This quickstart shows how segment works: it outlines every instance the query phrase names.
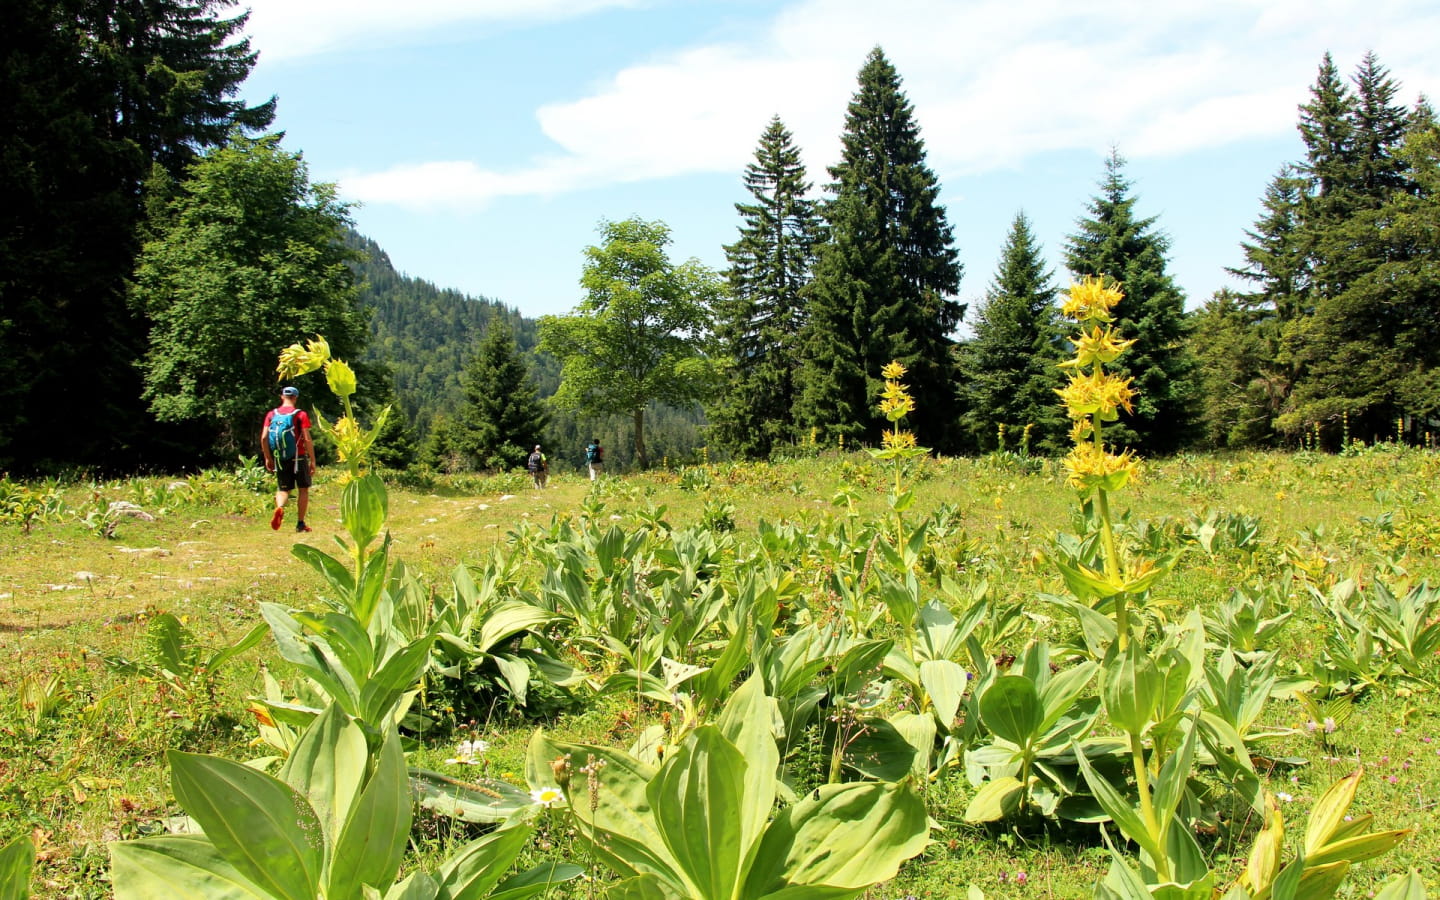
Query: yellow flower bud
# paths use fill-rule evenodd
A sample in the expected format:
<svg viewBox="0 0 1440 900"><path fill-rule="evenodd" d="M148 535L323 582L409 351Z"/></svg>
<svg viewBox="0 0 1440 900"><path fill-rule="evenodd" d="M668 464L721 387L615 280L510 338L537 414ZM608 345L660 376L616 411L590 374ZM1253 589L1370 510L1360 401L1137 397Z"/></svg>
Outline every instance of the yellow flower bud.
<svg viewBox="0 0 1440 900"><path fill-rule="evenodd" d="M340 360L332 360L325 367L327 381L333 393L342 398L353 395L356 390L356 378L352 369L344 362Z"/></svg>

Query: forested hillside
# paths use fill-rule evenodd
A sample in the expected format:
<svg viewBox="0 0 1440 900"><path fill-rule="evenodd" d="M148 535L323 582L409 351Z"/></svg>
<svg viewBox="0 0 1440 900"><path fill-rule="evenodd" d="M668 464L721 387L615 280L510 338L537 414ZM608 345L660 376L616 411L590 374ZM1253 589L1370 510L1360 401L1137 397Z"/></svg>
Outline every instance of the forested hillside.
<svg viewBox="0 0 1440 900"><path fill-rule="evenodd" d="M390 369L397 403L421 444L427 461L439 468L465 467L479 463L465 460L448 432L463 428L467 408L462 376L494 321L503 321L508 327L521 358L541 398L553 397L560 383L559 361L538 350L538 322L494 299L470 296L397 271L383 247L351 230L346 235L346 245L361 256L351 263L358 279L360 304L370 312L370 341L363 360ZM581 448L592 436L602 439L611 467L629 466L633 456L629 424L622 416L598 419L556 409L544 435L533 439L553 445L557 465L579 465ZM691 457L705 441L702 411L655 405L648 409L647 439L655 462Z"/></svg>

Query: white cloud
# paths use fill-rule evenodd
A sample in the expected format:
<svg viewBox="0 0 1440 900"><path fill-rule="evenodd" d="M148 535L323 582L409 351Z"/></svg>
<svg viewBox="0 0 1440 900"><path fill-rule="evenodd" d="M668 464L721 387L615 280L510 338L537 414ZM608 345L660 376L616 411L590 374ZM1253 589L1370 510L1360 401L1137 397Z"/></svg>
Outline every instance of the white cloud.
<svg viewBox="0 0 1440 900"><path fill-rule="evenodd" d="M402 0L240 0L252 13L246 29L254 47L261 48L266 62L303 57L348 46L390 42L403 35L419 35L441 27L470 23L506 24L539 22L578 17L606 8L639 6L643 0Z"/></svg>
<svg viewBox="0 0 1440 900"><path fill-rule="evenodd" d="M1440 71L1423 36L1440 33L1440 8L1429 0L1217 0L1208 4L1156 4L1146 0L1097 0L1083 4L1046 0L891 0L807 0L790 4L745 42L691 48L624 69L588 96L539 108L536 121L558 152L511 172L487 171L470 162L433 163L343 179L346 193L373 203L474 205L498 196L557 192L692 172L737 172L746 164L769 117L777 112L794 133L815 181L824 181L823 167L837 158L845 109L865 54L878 43L895 65L915 106L933 167L945 174L972 174L1016 165L1042 152L1117 146L1129 156L1175 154L1293 131L1296 105L1303 102L1322 53L1329 49L1347 74L1370 48L1403 80L1407 101L1422 89L1440 95Z"/></svg>

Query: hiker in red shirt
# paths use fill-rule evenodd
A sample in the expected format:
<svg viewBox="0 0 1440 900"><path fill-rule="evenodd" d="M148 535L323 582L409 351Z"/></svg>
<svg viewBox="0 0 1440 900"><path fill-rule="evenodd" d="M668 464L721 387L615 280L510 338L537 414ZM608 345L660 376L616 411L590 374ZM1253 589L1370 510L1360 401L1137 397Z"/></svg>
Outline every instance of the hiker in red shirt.
<svg viewBox="0 0 1440 900"><path fill-rule="evenodd" d="M296 532L312 532L305 520L309 502L309 492L316 467L308 413L297 408L298 389L288 385L281 392L282 406L267 412L259 438L267 470L277 473L276 507L271 519L271 528L278 531L284 518L284 508L290 493L298 487Z"/></svg>

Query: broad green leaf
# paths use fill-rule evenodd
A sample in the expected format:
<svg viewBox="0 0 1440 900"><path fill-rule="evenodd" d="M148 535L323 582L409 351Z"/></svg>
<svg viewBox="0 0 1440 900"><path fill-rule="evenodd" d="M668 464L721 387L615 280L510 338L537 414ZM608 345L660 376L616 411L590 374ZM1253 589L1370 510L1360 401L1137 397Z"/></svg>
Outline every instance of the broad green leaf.
<svg viewBox="0 0 1440 900"><path fill-rule="evenodd" d="M924 779L929 776L938 730L932 715L901 712L891 716L889 720L894 729L908 742L915 752L911 766L911 774L918 779Z"/></svg>
<svg viewBox="0 0 1440 900"><path fill-rule="evenodd" d="M749 848L743 844L744 828L751 818L746 815L745 776L748 766L742 754L713 726L704 726L693 731L680 748L662 767L646 791L658 832L686 879L694 886L698 900L730 900ZM769 806L763 794L757 801Z"/></svg>
<svg viewBox="0 0 1440 900"><path fill-rule="evenodd" d="M477 645L483 650L489 651L498 644L521 633L539 629L556 620L555 613L527 603L512 602L499 605L487 615L481 625L475 638Z"/></svg>
<svg viewBox="0 0 1440 900"><path fill-rule="evenodd" d="M471 822L491 824L503 822L517 812L533 803L529 794L507 783L491 779L481 779L475 782L459 780L433 771L411 768L410 772L411 788L420 806L438 814Z"/></svg>
<svg viewBox="0 0 1440 900"><path fill-rule="evenodd" d="M933 706L939 724L947 731L954 727L955 721L967 683L966 672L956 663L949 660L926 660L919 665L920 680Z"/></svg>
<svg viewBox="0 0 1440 900"><path fill-rule="evenodd" d="M1022 747L1038 737L1038 730L1044 716L1034 682L1024 676L1008 675L997 678L980 698L980 714L984 725L1001 738Z"/></svg>
<svg viewBox="0 0 1440 900"><path fill-rule="evenodd" d="M747 852L752 849L769 818L775 794L776 776L780 761L777 739L779 716L776 701L765 694L763 680L758 673L753 673L731 697L722 710L717 723L720 732L740 753L746 764L743 776L743 796L747 802L741 813L741 842Z"/></svg>
<svg viewBox="0 0 1440 900"><path fill-rule="evenodd" d="M1128 734L1139 735L1144 733L1159 703L1162 686L1162 677L1154 664L1137 644L1131 643L1126 650L1114 656L1105 663L1102 693L1106 713L1113 725Z"/></svg>
<svg viewBox="0 0 1440 900"><path fill-rule="evenodd" d="M294 544L291 549L292 554L325 578L336 595L335 600L348 603L355 590L354 577L345 564L322 551L304 544Z"/></svg>
<svg viewBox="0 0 1440 900"><path fill-rule="evenodd" d="M417 871L413 873L401 882L393 884L385 894L383 900L436 900L440 896L438 883L426 873ZM367 884L365 896L378 896L378 892L370 890Z"/></svg>
<svg viewBox="0 0 1440 900"><path fill-rule="evenodd" d="M651 874L644 874L628 878L609 887L604 894L605 900L686 900L668 883Z"/></svg>
<svg viewBox="0 0 1440 900"><path fill-rule="evenodd" d="M532 835L534 828L526 823L501 828L463 846L444 863L437 874L441 887L441 895L448 900L481 900L489 895L490 890L504 878Z"/></svg>
<svg viewBox="0 0 1440 900"><path fill-rule="evenodd" d="M413 688L419 680L420 674L428 663L429 651L434 639L433 635L420 638L403 648L388 659L363 687L360 699L362 710L368 714L360 717L368 723L378 724L383 720L396 696Z"/></svg>
<svg viewBox="0 0 1440 900"><path fill-rule="evenodd" d="M522 900L549 892L553 886L575 879L585 874L585 869L575 864L548 862L512 876L499 884L483 900ZM478 900L482 895L475 895Z"/></svg>
<svg viewBox="0 0 1440 900"><path fill-rule="evenodd" d="M1014 813L1019 806L1025 794L1025 785L1015 776L1005 776L985 783L967 806L964 815L965 822L980 823L999 821Z"/></svg>
<svg viewBox="0 0 1440 900"><path fill-rule="evenodd" d="M1153 804L1157 820L1161 822L1171 822L1185 793L1188 781L1192 774L1199 725L1193 722L1179 751L1170 755L1163 764L1155 785Z"/></svg>
<svg viewBox="0 0 1440 900"><path fill-rule="evenodd" d="M354 803L359 797L369 763L369 753L363 730L332 703L302 734L279 772L279 778L304 795L319 818L328 842L338 837Z"/></svg>
<svg viewBox="0 0 1440 900"><path fill-rule="evenodd" d="M765 833L740 897L746 900L763 897L788 886L823 885L834 888L864 888L895 877L900 865L923 850L928 841L928 820L924 804L909 784L854 783L823 786L778 814Z"/></svg>
<svg viewBox="0 0 1440 900"><path fill-rule="evenodd" d="M1095 798L1125 836L1139 844L1154 859L1160 859L1163 853L1156 836L1152 833L1137 811L1123 795L1102 775L1098 774L1078 744L1072 744L1083 776Z"/></svg>
<svg viewBox="0 0 1440 900"><path fill-rule="evenodd" d="M284 782L239 763L220 758L171 750L167 752L175 798L198 823L217 851L244 876L272 896L286 900L313 900L319 891L324 848L320 821L304 797Z"/></svg>
<svg viewBox="0 0 1440 900"><path fill-rule="evenodd" d="M1354 772L1336 782L1325 792L1312 809L1306 832L1303 850L1307 857L1316 852L1331 840L1334 833L1343 823L1343 819L1354 799L1363 770L1357 768Z"/></svg>
<svg viewBox="0 0 1440 900"><path fill-rule="evenodd" d="M110 876L116 900L153 900L162 896L174 900L267 900L271 896L244 877L225 860L206 837L162 835L146 839L112 843ZM11 894L0 890L0 896L22 900L28 893Z"/></svg>
<svg viewBox="0 0 1440 900"><path fill-rule="evenodd" d="M1409 873L1395 877L1386 883L1380 892L1376 894L1374 900L1427 900L1427 892L1423 881L1416 871L1412 870Z"/></svg>
<svg viewBox="0 0 1440 900"><path fill-rule="evenodd" d="M655 777L656 769L622 752L608 748L550 741L538 730L530 742L526 763L526 780L533 787L555 786L558 780L552 770L553 761L567 757L571 768L571 791L585 795L593 781L594 790L607 800L592 812L587 801L571 805L574 815L588 826L579 833L584 840L590 826L603 831L600 841L589 843L596 857L623 877L649 872L666 879L672 879L678 868L656 829L647 792L648 783Z"/></svg>
<svg viewBox="0 0 1440 900"><path fill-rule="evenodd" d="M35 856L34 846L29 837L23 835L15 838L0 848L0 896L9 900L25 900L29 895L29 879Z"/></svg>
<svg viewBox="0 0 1440 900"><path fill-rule="evenodd" d="M1328 900L1334 896L1348 873L1351 864L1347 861L1340 861L1322 865L1315 865L1306 858L1304 867L1294 891L1294 900ZM1279 900L1278 889L1271 900Z"/></svg>
<svg viewBox="0 0 1440 900"><path fill-rule="evenodd" d="M331 855L327 896L341 897L350 896L364 883L380 888L392 883L398 873L409 836L412 808L405 759L398 733L390 727L380 749L374 772L334 842Z"/></svg>
<svg viewBox="0 0 1440 900"><path fill-rule="evenodd" d="M1037 731L1047 732L1063 717L1075 708L1075 700L1082 693L1099 670L1099 665L1090 660L1061 670L1048 678L1039 692L1039 698L1043 712L1043 720Z"/></svg>
<svg viewBox="0 0 1440 900"><path fill-rule="evenodd" d="M1332 842L1318 848L1314 854L1307 857L1309 864L1317 866L1339 861L1358 862L1373 858L1390 851L1413 832L1407 829L1363 834Z"/></svg>
<svg viewBox="0 0 1440 900"><path fill-rule="evenodd" d="M871 717L860 719L859 734L844 747L843 762L845 766L867 777L882 781L898 781L910 773L914 762L916 751L909 741L887 720Z"/></svg>
<svg viewBox="0 0 1440 900"><path fill-rule="evenodd" d="M341 519L355 544L357 552L362 552L377 535L385 522L388 506L388 500L383 480L373 474L369 474L352 480L343 488L341 499Z"/></svg>

